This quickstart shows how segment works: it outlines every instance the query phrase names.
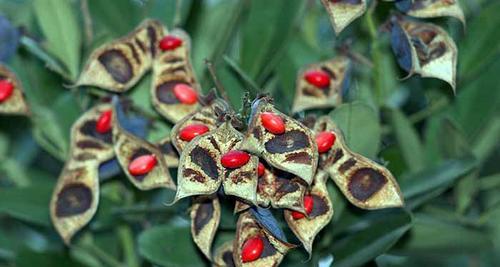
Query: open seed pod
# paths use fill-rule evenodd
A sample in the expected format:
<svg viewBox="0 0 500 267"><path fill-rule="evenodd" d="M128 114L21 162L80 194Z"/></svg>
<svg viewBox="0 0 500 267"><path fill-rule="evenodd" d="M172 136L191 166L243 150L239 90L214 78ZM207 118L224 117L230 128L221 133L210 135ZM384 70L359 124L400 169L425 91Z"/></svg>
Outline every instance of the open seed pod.
<svg viewBox="0 0 500 267"><path fill-rule="evenodd" d="M174 168L178 166L179 162L179 154L171 141L169 135L158 142L157 145L162 153L164 158L165 158L165 162L169 168Z"/></svg>
<svg viewBox="0 0 500 267"><path fill-rule="evenodd" d="M276 238L268 231L260 226L259 224L249 211L245 212L241 213L237 223L236 236L233 246L233 258L235 265L239 267L248 266L263 267L274 266L278 266L287 252L296 246L283 242Z"/></svg>
<svg viewBox="0 0 500 267"><path fill-rule="evenodd" d="M353 21L357 18L361 16L366 10L366 0L320 0L328 12L333 27L337 35L338 34Z"/></svg>
<svg viewBox="0 0 500 267"><path fill-rule="evenodd" d="M332 204L326 188L326 181L328 178L328 174L323 172L318 172L314 180L314 182L310 190L307 194L310 202L306 208L306 214L299 214L293 211L287 210L284 211L284 216L290 228L302 243L307 252L311 255L313 242L317 234L329 223L332 218L334 213Z"/></svg>
<svg viewBox="0 0 500 267"><path fill-rule="evenodd" d="M56 229L63 239L68 245L71 239L74 234L89 222L94 215L98 206L99 185L98 168L100 163L110 160L114 154L112 143L111 129L106 124L112 124L109 120L109 113L111 109L111 105L107 104L101 104L84 113L73 125L71 131L71 142L70 157L66 163L59 178L51 199L50 208L51 218Z"/></svg>
<svg viewBox="0 0 500 267"><path fill-rule="evenodd" d="M465 25L465 17L458 0L399 0L396 5L400 11L404 12L408 15L415 17L422 18L430 18L447 16L454 17L458 19Z"/></svg>
<svg viewBox="0 0 500 267"><path fill-rule="evenodd" d="M163 35L163 27L159 21L151 20L145 20L135 29L127 35L97 48L90 56L75 86L87 85L94 86L116 92L122 92L127 90L137 83L146 71L151 67L153 58L155 57L158 51L158 41Z"/></svg>
<svg viewBox="0 0 500 267"><path fill-rule="evenodd" d="M242 144L243 149L257 154L261 157L268 163L277 168L296 175L301 178L309 184L311 183L316 170L318 153L314 141L311 130L296 120L276 110L266 97L255 100L252 107L252 113L248 129Z"/></svg>
<svg viewBox="0 0 500 267"><path fill-rule="evenodd" d="M173 30L167 37L171 38L176 41L176 45L170 46L166 49L161 49L158 56L153 63L153 77L151 91L152 103L158 112L167 119L175 123L196 110L199 106L198 96L200 91L200 86L196 79L195 74L190 62L190 38L186 33L180 30Z"/></svg>
<svg viewBox="0 0 500 267"><path fill-rule="evenodd" d="M308 109L317 108L325 108L334 107L342 103L342 93L349 86L350 80L350 63L349 58L342 56L330 60L309 65L298 73L296 84L296 93L292 110L294 113Z"/></svg>
<svg viewBox="0 0 500 267"><path fill-rule="evenodd" d="M391 41L393 50L398 60L399 65L411 75L415 73L419 74L423 77L431 77L440 79L450 84L455 92L455 84L457 57L457 48L452 38L441 28L433 24L419 22L404 18L392 17Z"/></svg>
<svg viewBox="0 0 500 267"><path fill-rule="evenodd" d="M392 207L400 207L404 205L403 197L398 184L390 172L384 167L374 162L369 159L349 150L346 145L344 139L340 130L328 116L319 117L314 128L318 138L321 133L326 133L333 136L333 141L326 145L323 141L317 145L325 152L320 153L319 165L321 169L326 170L348 200L353 204L361 208L368 209L378 209Z"/></svg>
<svg viewBox="0 0 500 267"><path fill-rule="evenodd" d="M114 117L113 122L113 138L114 148L117 159L129 180L140 190L146 190L163 187L175 190L176 187L168 171L168 166L162 153L159 147L140 138L123 129L120 123L125 115L119 103L118 99L113 99L114 106L113 113Z"/></svg>
<svg viewBox="0 0 500 267"><path fill-rule="evenodd" d="M22 86L20 82L14 73L4 65L0 63L0 114L12 114L29 115L29 110L26 101L25 102Z"/></svg>
<svg viewBox="0 0 500 267"><path fill-rule="evenodd" d="M193 203L190 214L191 220L191 231L194 241L198 247L208 259L211 259L211 248L220 221L221 211L219 200L215 194L211 196L201 196L193 198Z"/></svg>
<svg viewBox="0 0 500 267"><path fill-rule="evenodd" d="M233 258L233 242L235 241L227 241L221 245L217 248L214 254L213 261L213 267L234 267L235 265Z"/></svg>
<svg viewBox="0 0 500 267"><path fill-rule="evenodd" d="M209 195L215 193L219 188L222 183L225 194L239 197L251 203L255 203L256 198L258 157L240 151L240 146L243 135L231 126L231 121L227 120L221 126L207 134L199 136L194 139L186 146L181 155L180 164L178 171L178 188L174 202L184 197L196 195ZM241 162L243 165L237 167L229 168L223 166L224 158L231 151L239 151L248 160L245 162ZM240 160L237 156L235 159Z"/></svg>

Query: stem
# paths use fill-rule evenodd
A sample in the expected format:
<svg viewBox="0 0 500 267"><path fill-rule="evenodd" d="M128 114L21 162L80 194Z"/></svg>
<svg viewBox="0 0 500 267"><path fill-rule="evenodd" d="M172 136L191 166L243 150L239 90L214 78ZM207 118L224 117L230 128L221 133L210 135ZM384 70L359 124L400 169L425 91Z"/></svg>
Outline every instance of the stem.
<svg viewBox="0 0 500 267"><path fill-rule="evenodd" d="M105 266L116 267L123 267L124 265L112 256L108 254L100 248L92 243L89 243L81 246L82 249L93 255L98 259L103 262Z"/></svg>
<svg viewBox="0 0 500 267"><path fill-rule="evenodd" d="M371 47L372 61L374 66L373 71L373 81L376 101L380 104L382 100L383 87L382 78L381 80L382 74L381 65L382 59L382 55L380 49L380 43L378 39L378 33L373 15L375 9L376 1L374 0L372 5L369 9L365 16L365 20L368 31L371 41Z"/></svg>
<svg viewBox="0 0 500 267"><path fill-rule="evenodd" d="M230 102L227 93L225 89L218 78L213 64L209 59L205 59L204 61L207 66L208 69L216 88L219 92L225 101L229 104Z"/></svg>
<svg viewBox="0 0 500 267"><path fill-rule="evenodd" d="M129 226L127 225L122 225L117 228L117 234L122 246L123 251L123 255L125 259L126 266L131 267L139 267L140 265L139 261L137 257L136 252L134 248L134 241L132 232Z"/></svg>

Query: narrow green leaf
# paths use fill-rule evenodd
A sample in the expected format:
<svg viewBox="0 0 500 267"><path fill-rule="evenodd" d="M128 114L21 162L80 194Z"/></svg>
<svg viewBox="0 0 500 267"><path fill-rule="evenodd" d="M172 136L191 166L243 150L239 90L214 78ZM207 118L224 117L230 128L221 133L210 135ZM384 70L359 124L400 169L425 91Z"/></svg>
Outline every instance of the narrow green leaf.
<svg viewBox="0 0 500 267"><path fill-rule="evenodd" d="M417 172L421 170L425 167L424 151L421 142L417 133L415 129L411 123L405 115L400 111L395 108L392 112L392 125L400 148L407 165L411 172Z"/></svg>
<svg viewBox="0 0 500 267"><path fill-rule="evenodd" d="M477 157L480 162L483 162L489 156L497 149L500 138L500 118L496 117L498 118L493 119L491 123L488 124L485 128L479 135L476 142L473 145L472 149L473 155Z"/></svg>
<svg viewBox="0 0 500 267"><path fill-rule="evenodd" d="M16 257L16 267L30 267L34 266L43 267L64 267L68 266L77 267L82 267L85 266L71 259L69 255L61 253L51 252L37 252L30 250L25 249L19 252Z"/></svg>

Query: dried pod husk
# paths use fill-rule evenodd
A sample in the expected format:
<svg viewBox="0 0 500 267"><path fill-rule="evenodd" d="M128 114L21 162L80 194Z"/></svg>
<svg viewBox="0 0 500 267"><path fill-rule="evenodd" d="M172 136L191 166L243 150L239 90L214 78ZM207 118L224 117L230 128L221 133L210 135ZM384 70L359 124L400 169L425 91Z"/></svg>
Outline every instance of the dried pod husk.
<svg viewBox="0 0 500 267"><path fill-rule="evenodd" d="M219 200L216 195L206 197L201 196L193 198L193 202L190 213L191 221L191 231L194 241L198 247L208 259L211 259L211 249L214 238L220 222L221 210Z"/></svg>
<svg viewBox="0 0 500 267"><path fill-rule="evenodd" d="M29 115L29 109L25 100L23 91L21 83L16 76L6 65L0 64L0 80L6 80L13 84L13 90L10 96L6 99L0 102L0 114L26 115Z"/></svg>
<svg viewBox="0 0 500 267"><path fill-rule="evenodd" d="M288 251L296 246L295 245L281 241L275 237L268 231L260 226L259 224L249 211L247 211L240 214L237 224L236 235L233 245L233 260L236 267L252 266L259 267L278 266ZM241 257L243 245L249 238L259 237L263 242L263 250L259 258L253 261L244 263Z"/></svg>
<svg viewBox="0 0 500 267"><path fill-rule="evenodd" d="M214 254L213 261L213 267L235 267L235 264L233 258L233 242L235 241L227 241L221 245L217 248Z"/></svg>
<svg viewBox="0 0 500 267"><path fill-rule="evenodd" d="M182 39L182 44L174 50L159 51L159 55L155 59L153 63L153 74L151 92L152 101L153 105L158 112L167 119L175 123L196 110L199 106L198 102L191 104L181 103L174 93L174 88L176 85L183 84L188 86L195 90L199 96L200 90L200 86L196 79L194 71L190 61L190 38L186 33L180 30L176 29L169 34Z"/></svg>
<svg viewBox="0 0 500 267"><path fill-rule="evenodd" d="M127 35L123 37L101 46L92 52L75 86L87 85L94 86L109 90L115 92L123 92L127 90L137 83L144 73L151 68L153 60L158 52L158 41L164 35L163 31L163 27L159 21L153 20L145 20L135 29Z"/></svg>
<svg viewBox="0 0 500 267"><path fill-rule="evenodd" d="M398 60L399 65L411 75L415 73L419 74L423 77L431 77L440 79L450 84L455 92L456 67L457 61L457 48L452 38L441 28L433 24L419 22L404 18L392 18L391 41L393 50Z"/></svg>
<svg viewBox="0 0 500 267"><path fill-rule="evenodd" d="M273 107L266 98L262 98L255 101L252 107L252 113L248 129L242 144L243 149L254 153L258 155L271 165L277 168L296 175L305 181L309 184L311 183L317 166L318 153L311 130L296 120L282 113ZM280 117L283 121L285 125L285 132L281 134L276 135L266 130L262 124L261 115L264 112L270 112Z"/></svg>
<svg viewBox="0 0 500 267"><path fill-rule="evenodd" d="M173 168L178 167L179 161L179 154L173 144L169 136L167 136L158 142L157 145L162 153L164 158L165 158L165 162L169 168Z"/></svg>
<svg viewBox="0 0 500 267"><path fill-rule="evenodd" d="M348 87L350 83L350 77L351 73L350 68L350 61L347 57L341 56L331 60L309 65L298 73L296 84L296 92L292 109L294 113L308 109L319 108L328 108L337 106L342 103L342 94ZM309 83L305 78L305 73L308 71L320 71L329 75L330 81L329 85L323 88L321 88Z"/></svg>
<svg viewBox="0 0 500 267"><path fill-rule="evenodd" d="M404 12L412 17L425 18L443 17L444 16L454 17L458 19L465 25L465 17L463 11L460 6L458 0L400 0L396 5L400 11Z"/></svg>
<svg viewBox="0 0 500 267"><path fill-rule="evenodd" d="M320 0L326 9L329 14L330 20L333 27L337 35L338 34L353 21L357 18L361 16L366 10L366 0L335 0L337 1L329 0Z"/></svg>
<svg viewBox="0 0 500 267"><path fill-rule="evenodd" d="M215 193L219 188L222 183L225 194L235 196L243 199L251 203L255 203L256 198L258 157L252 155L246 164L236 169L227 169L222 166L221 161L221 156L232 150L240 150L240 146L243 135L233 128L230 121L226 121L216 129L207 134L199 136L192 140L185 148L181 154L180 163L178 171L178 188L174 202L184 197L196 195L207 195Z"/></svg>
<svg viewBox="0 0 500 267"><path fill-rule="evenodd" d="M59 178L52 196L50 207L51 218L54 226L66 244L69 244L73 235L88 223L94 215L98 206L99 185L98 166L102 163L111 159L114 155L111 132L102 134L96 131L96 124L98 119L102 113L112 109L111 105L107 104L101 104L91 109L85 113L73 124L71 132L71 142L70 157L66 163Z"/></svg>
<svg viewBox="0 0 500 267"><path fill-rule="evenodd" d="M165 158L159 147L144 140L130 133L122 128L117 118L119 110L115 106L113 113L113 138L114 148L117 159L129 180L131 182L140 190L147 190L155 188L169 188L175 191L176 187L175 184L170 176ZM130 164L137 158L146 155L153 155L156 161L156 163L152 169L145 174L141 175L132 175L128 170Z"/></svg>
<svg viewBox="0 0 500 267"><path fill-rule="evenodd" d="M393 207L400 207L404 205L403 197L398 184L391 173L385 167L378 164L369 159L351 151L346 145L341 131L328 116L318 118L315 128L316 133L327 131L334 133L336 137L335 142L328 152L320 154L319 167L328 172L331 177L349 201L356 206L365 209L377 209Z"/></svg>
<svg viewBox="0 0 500 267"><path fill-rule="evenodd" d="M326 186L326 181L328 178L328 174L323 172L318 172L314 180L314 182L308 194L313 198L313 208L308 216L298 219L294 219L292 215L292 211L288 210L284 210L284 216L290 228L302 243L307 252L311 255L313 242L316 236L332 219L334 211Z"/></svg>

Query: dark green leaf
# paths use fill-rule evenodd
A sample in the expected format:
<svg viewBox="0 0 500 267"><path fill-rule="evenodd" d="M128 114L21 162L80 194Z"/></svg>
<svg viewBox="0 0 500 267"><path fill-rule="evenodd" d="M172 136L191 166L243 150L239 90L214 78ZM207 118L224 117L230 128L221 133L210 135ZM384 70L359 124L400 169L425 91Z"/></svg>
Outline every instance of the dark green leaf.
<svg viewBox="0 0 500 267"><path fill-rule="evenodd" d="M392 125L400 148L407 165L412 172L416 172L421 170L425 167L424 154L423 148L419 137L412 124L402 112L398 110L392 110Z"/></svg>

